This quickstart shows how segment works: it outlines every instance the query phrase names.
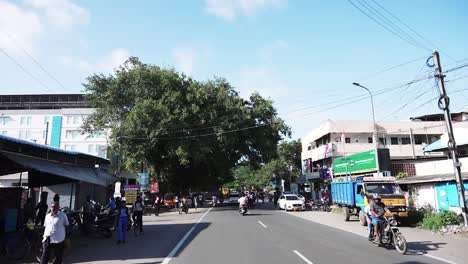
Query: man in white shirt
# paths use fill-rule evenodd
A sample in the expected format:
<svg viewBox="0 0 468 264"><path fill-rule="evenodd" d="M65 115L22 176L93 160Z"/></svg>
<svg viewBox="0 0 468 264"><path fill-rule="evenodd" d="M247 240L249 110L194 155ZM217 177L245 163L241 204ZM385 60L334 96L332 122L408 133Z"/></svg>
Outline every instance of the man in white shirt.
<svg viewBox="0 0 468 264"><path fill-rule="evenodd" d="M246 205L247 203L247 198L243 193L240 198L238 200L239 203L239 207L242 207Z"/></svg>
<svg viewBox="0 0 468 264"><path fill-rule="evenodd" d="M50 252L54 251L55 260L53 264L58 264L62 263L63 254L64 246L64 242L66 235L66 228L69 224L68 219L65 213L59 211L59 203L55 202L51 205L51 212L46 215L44 223L45 227L43 239L43 252L41 260L41 264L49 263Z"/></svg>

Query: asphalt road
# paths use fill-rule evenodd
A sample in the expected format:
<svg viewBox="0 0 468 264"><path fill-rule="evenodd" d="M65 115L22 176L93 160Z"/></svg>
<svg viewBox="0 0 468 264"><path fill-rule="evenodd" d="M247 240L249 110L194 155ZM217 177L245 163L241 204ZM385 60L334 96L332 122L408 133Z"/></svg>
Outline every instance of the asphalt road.
<svg viewBox="0 0 468 264"><path fill-rule="evenodd" d="M393 249L380 248L360 236L298 218L277 210L251 210L249 215L241 216L234 208L226 207L212 209L202 220L203 225L196 228L192 235L187 239L186 244L169 263L178 264L188 263L192 264L221 263L229 264L248 263L309 263L348 263L405 263L409 264L424 263L443 263L436 260L415 254L411 255L402 255ZM205 224L209 225L206 229Z"/></svg>
<svg viewBox="0 0 468 264"><path fill-rule="evenodd" d="M427 263L444 263L413 252L407 255L401 255L396 250L376 247L361 236L319 224L273 209L255 209L245 216L241 216L235 207L226 206L207 209L191 210L189 214L167 213L158 216L146 216L144 219L145 235L136 237L130 233L126 244L117 245L115 236L111 239L75 237L73 241L73 253L65 259L64 263L129 263L196 264L283 263L311 264L328 263L404 263L408 264Z"/></svg>

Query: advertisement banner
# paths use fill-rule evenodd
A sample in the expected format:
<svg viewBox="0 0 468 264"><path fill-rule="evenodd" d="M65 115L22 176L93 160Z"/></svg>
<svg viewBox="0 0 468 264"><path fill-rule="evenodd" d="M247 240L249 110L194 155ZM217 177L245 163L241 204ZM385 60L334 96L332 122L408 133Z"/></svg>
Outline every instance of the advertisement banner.
<svg viewBox="0 0 468 264"><path fill-rule="evenodd" d="M369 172L376 171L377 169L375 157L375 150L371 150L369 151L363 152L350 155L344 157L336 158L333 162L333 171L334 175L346 175L347 171L350 174L364 173Z"/></svg>
<svg viewBox="0 0 468 264"><path fill-rule="evenodd" d="M150 192L153 193L159 193L159 183L157 182L152 182L150 186Z"/></svg>
<svg viewBox="0 0 468 264"><path fill-rule="evenodd" d="M141 187L141 191L147 191L149 187L149 173L147 172L143 172L145 173L138 173L139 177L139 183Z"/></svg>
<svg viewBox="0 0 468 264"><path fill-rule="evenodd" d="M125 198L126 204L133 204L136 200L136 198L140 188L140 185L125 185L124 188L125 194Z"/></svg>

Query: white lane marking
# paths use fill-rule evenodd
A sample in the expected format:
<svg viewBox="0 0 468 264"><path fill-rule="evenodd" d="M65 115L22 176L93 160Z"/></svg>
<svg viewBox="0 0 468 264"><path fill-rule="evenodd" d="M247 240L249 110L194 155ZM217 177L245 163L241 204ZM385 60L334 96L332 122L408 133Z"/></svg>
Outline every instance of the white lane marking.
<svg viewBox="0 0 468 264"><path fill-rule="evenodd" d="M422 255L436 260L437 260L447 263L452 264L456 264L458 263L454 262L438 257L428 254L424 254Z"/></svg>
<svg viewBox="0 0 468 264"><path fill-rule="evenodd" d="M258 221L259 224L265 228L267 228L267 226L263 223L260 221Z"/></svg>
<svg viewBox="0 0 468 264"><path fill-rule="evenodd" d="M301 258L305 263L309 264L313 264L313 262L308 259L299 252L297 250L293 250L293 252Z"/></svg>
<svg viewBox="0 0 468 264"><path fill-rule="evenodd" d="M284 213L304 219L318 224L327 226L333 228L343 231L344 231L367 238L367 235L360 233L356 233L352 231L334 226L330 224L326 224L318 222L315 221L305 217L303 217L297 214L293 214L289 212L281 211ZM458 264L458 263L439 257L434 256L430 254L424 253L422 253L421 256L423 256L434 259L450 264ZM415 250L418 252L420 251Z"/></svg>
<svg viewBox="0 0 468 264"><path fill-rule="evenodd" d="M214 207L211 207L204 213L192 227L177 244L172 250L162 263L163 264L168 264L184 243L197 226L203 219L212 209Z"/></svg>

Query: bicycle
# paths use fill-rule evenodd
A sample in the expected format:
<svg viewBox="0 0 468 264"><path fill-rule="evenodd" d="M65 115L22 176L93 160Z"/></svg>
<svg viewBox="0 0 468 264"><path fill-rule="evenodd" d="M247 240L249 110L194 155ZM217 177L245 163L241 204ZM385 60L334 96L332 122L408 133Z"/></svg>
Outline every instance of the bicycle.
<svg viewBox="0 0 468 264"><path fill-rule="evenodd" d="M134 235L137 236L141 235L143 233L142 230L142 226L141 228L142 223L139 221L138 221L137 217L134 212L132 219L133 217L133 223Z"/></svg>

